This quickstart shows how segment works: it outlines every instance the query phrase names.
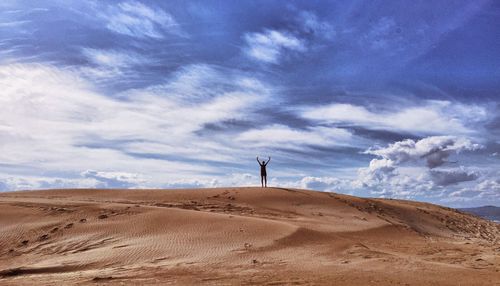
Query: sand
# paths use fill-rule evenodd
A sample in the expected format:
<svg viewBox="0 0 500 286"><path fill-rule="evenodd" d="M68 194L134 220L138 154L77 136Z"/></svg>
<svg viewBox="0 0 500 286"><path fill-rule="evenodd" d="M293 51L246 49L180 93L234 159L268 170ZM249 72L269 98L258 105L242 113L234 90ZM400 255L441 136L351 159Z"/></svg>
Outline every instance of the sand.
<svg viewBox="0 0 500 286"><path fill-rule="evenodd" d="M249 187L181 190L53 190L0 193L0 285L148 285L152 284L211 285L492 285L500 285L500 225L452 209L424 203L398 200L366 199L331 193L279 188L254 188Z"/></svg>

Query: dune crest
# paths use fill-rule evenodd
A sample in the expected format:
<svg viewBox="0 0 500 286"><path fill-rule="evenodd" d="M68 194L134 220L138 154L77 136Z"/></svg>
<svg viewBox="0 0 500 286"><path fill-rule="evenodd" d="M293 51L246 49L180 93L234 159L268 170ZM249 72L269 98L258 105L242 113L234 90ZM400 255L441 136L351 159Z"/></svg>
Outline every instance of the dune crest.
<svg viewBox="0 0 500 286"><path fill-rule="evenodd" d="M500 225L453 209L411 201L360 198L339 194L280 188L254 188L248 187L187 190L52 190L0 193L0 285L48 285L59 282L70 284L151 284L166 283L189 284L261 284L390 285L494 285L500 281Z"/></svg>

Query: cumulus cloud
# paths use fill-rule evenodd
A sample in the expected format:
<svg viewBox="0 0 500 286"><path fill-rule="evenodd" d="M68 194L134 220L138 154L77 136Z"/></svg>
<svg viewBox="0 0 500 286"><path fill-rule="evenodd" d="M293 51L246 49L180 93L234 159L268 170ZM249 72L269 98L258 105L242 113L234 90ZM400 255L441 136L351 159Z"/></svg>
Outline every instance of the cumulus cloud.
<svg viewBox="0 0 500 286"><path fill-rule="evenodd" d="M374 185L389 181L389 180L397 175L396 171L395 173L396 168L395 164L392 160L386 159L374 159L370 161L368 168L361 168L359 171L359 180L362 186L374 186Z"/></svg>
<svg viewBox="0 0 500 286"><path fill-rule="evenodd" d="M267 30L261 33L248 33L244 35L244 37L246 44L245 53L250 57L266 63L278 63L283 54L287 52L302 52L306 50L305 43L293 34L283 31L271 30Z"/></svg>
<svg viewBox="0 0 500 286"><path fill-rule="evenodd" d="M451 154L458 153L465 151L473 151L482 148L479 144L472 143L469 139L463 137L447 136L432 136L416 141L408 139L391 144L387 147L367 150L364 153L378 156L384 158L381 160L387 160L396 164L399 164L411 161L425 160L428 167L433 168L443 165Z"/></svg>
<svg viewBox="0 0 500 286"><path fill-rule="evenodd" d="M482 147L466 138L451 136L432 136L416 141L409 139L393 143L383 148L369 149L363 153L375 155L380 158L372 159L368 167L359 169L357 184L361 186L374 188L376 193L382 190L386 194L393 194L404 195L419 193L464 182L476 180L479 176L476 172L471 172L466 170L462 167L453 169L434 169L445 164L450 156L465 151L475 151ZM421 162L425 163L425 167L420 165Z"/></svg>
<svg viewBox="0 0 500 286"><path fill-rule="evenodd" d="M172 15L159 8L153 8L136 1L126 1L114 6L110 6L107 10L103 11L99 14L106 22L106 27L110 30L117 33L139 38L153 38L160 39L164 37L164 32L168 32L176 34L180 34L182 33L177 22Z"/></svg>
<svg viewBox="0 0 500 286"><path fill-rule="evenodd" d="M479 106L469 105L467 106L460 104L447 101L426 101L423 106L405 107L397 111L388 112L374 112L369 110L365 107L351 104L345 104L335 103L318 107L311 107L303 108L300 113L302 117L323 123L336 124L345 124L355 126L360 126L368 129L377 130L386 130L400 132L402 131L414 134L427 134L431 135L444 134L450 135L472 133L474 130L467 126L468 123L475 122L487 119L487 113L485 108Z"/></svg>

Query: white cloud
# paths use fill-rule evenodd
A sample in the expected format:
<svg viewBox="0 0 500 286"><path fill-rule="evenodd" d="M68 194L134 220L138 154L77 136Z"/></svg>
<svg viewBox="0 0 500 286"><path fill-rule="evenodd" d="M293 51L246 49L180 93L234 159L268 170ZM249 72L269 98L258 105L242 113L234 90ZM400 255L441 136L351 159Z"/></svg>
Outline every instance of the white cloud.
<svg viewBox="0 0 500 286"><path fill-rule="evenodd" d="M135 67L151 63L151 60L139 54L130 51L106 50L87 48L83 48L82 53L92 65L88 66L84 66L80 67L81 73L96 82L100 82L104 80L116 80L117 77L126 75L131 76L136 76L136 73L130 71Z"/></svg>
<svg viewBox="0 0 500 286"><path fill-rule="evenodd" d="M367 168L360 168L358 172L357 187L371 187L373 192L378 194L402 196L406 197L434 190L438 190L444 187L475 180L479 177L478 173L465 170L464 168L434 169L445 164L450 156L465 151L475 151L482 147L466 138L450 136L432 136L416 141L408 139L391 144L384 148L370 149L364 152L380 157L372 160ZM420 163L425 163L425 167Z"/></svg>
<svg viewBox="0 0 500 286"><path fill-rule="evenodd" d="M196 104L191 100L180 99L165 91L135 90L114 98L102 95L76 71L64 70L46 65L18 64L0 66L0 85L2 89L0 121L0 140L2 148L0 160L3 164L0 170L4 177L12 177L31 168L29 172L52 173L56 179L58 173L71 174L78 177L83 170L95 170L95 176L86 178L95 180L107 178L104 174L126 173L133 174L147 174L147 186L160 186L171 180L190 179L195 176L201 180L211 178L217 169L208 164L200 164L197 160L212 160L228 162L235 158L235 148L226 141L220 142L207 136L202 141L196 132L203 129L206 124L248 117L265 94L257 80L242 76L230 75L219 93ZM185 85L172 83L179 87ZM202 83L198 88L204 88Z"/></svg>
<svg viewBox="0 0 500 286"><path fill-rule="evenodd" d="M141 65L148 62L148 59L138 54L128 51L108 50L104 50L88 48L84 48L82 51L85 57L92 63L98 66L109 67L115 67L119 68L124 67L128 67L136 65Z"/></svg>
<svg viewBox="0 0 500 286"><path fill-rule="evenodd" d="M270 94L270 88L257 79L245 75L220 68L204 64L193 64L181 68L171 76L168 82L161 84L148 87L146 91L155 95L168 94L170 97L183 102L197 104L214 98L221 94L228 93L228 86L231 86L231 92L236 95L240 91L251 92L256 100Z"/></svg>
<svg viewBox="0 0 500 286"><path fill-rule="evenodd" d="M339 192L344 193L348 192L352 190L351 180L346 179L342 179L334 177L322 177L306 176L301 179L299 184L298 184L300 188L307 189L317 190L322 191Z"/></svg>
<svg viewBox="0 0 500 286"><path fill-rule="evenodd" d="M111 6L106 10L99 13L100 17L105 19L107 28L117 33L139 38L164 38L164 33L165 31L179 35L183 34L178 24L172 15L159 8L155 8L149 7L141 3L134 1L126 1L115 6Z"/></svg>
<svg viewBox="0 0 500 286"><path fill-rule="evenodd" d="M245 51L248 56L257 60L267 63L278 63L283 54L284 53L289 51L302 52L306 50L305 44L297 37L287 32L274 30L267 30L261 33L247 33L244 37L246 44Z"/></svg>
<svg viewBox="0 0 500 286"><path fill-rule="evenodd" d="M394 163L399 164L411 161L425 160L429 168L432 168L440 166L444 164L446 159L453 153L459 153L463 151L473 151L482 148L479 144L472 143L469 139L463 137L447 136L432 136L416 141L408 139L391 144L387 147L383 148L370 149L364 152L384 158L381 160L388 160Z"/></svg>
<svg viewBox="0 0 500 286"><path fill-rule="evenodd" d="M87 179L79 177L77 178L63 178L43 177L37 176L23 175L22 177L18 176L0 176L0 192L9 191L24 190L41 189L64 188L93 188L97 186L97 181L92 179Z"/></svg>
<svg viewBox="0 0 500 286"><path fill-rule="evenodd" d="M91 170L88 170L81 173L82 178L89 178L94 179L98 182L94 187L101 188L124 188L139 187L147 182L142 176L141 174L137 174L124 172L103 172Z"/></svg>
<svg viewBox="0 0 500 286"><path fill-rule="evenodd" d="M259 129L254 129L241 133L236 139L237 141L244 142L250 142L255 146L270 147L268 146L279 147L298 148L303 149L305 145L331 146L346 145L351 141L352 137L351 133L343 129L338 128L316 127L310 128L306 130L294 129L284 125L275 124L265 128Z"/></svg>
<svg viewBox="0 0 500 286"><path fill-rule="evenodd" d="M151 174L121 172L87 170L73 177L54 177L23 175L22 177L18 176L10 176L0 175L0 192L22 190L62 188L117 188L138 189L155 187L156 188L165 188L169 189L176 188L204 188L254 186L258 184L260 179L255 175L247 173L231 173L226 176L214 178L213 176L190 176L182 178L174 177L164 180L156 181Z"/></svg>
<svg viewBox="0 0 500 286"><path fill-rule="evenodd" d="M445 101L426 101L425 105L412 107L403 108L399 111L387 112L373 112L364 107L350 104L342 104L336 103L319 107L308 107L301 110L300 114L305 118L325 123L348 124L355 126L360 126L374 130L383 130L400 131L419 134L447 134L447 135L471 133L475 131L466 125L469 123L487 119L487 113L485 108L479 106L458 104Z"/></svg>
<svg viewBox="0 0 500 286"><path fill-rule="evenodd" d="M479 183L472 186L465 187L455 191L451 192L445 200L449 202L462 202L477 201L481 201L485 204L493 205L497 205L500 200L500 179L496 178L486 178Z"/></svg>

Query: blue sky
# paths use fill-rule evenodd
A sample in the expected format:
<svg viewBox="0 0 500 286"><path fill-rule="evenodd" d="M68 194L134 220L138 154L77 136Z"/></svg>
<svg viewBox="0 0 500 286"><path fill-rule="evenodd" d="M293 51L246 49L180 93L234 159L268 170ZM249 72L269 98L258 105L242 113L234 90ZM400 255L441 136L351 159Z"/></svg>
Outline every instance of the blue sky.
<svg viewBox="0 0 500 286"><path fill-rule="evenodd" d="M271 185L314 189L366 196L422 200L451 206L500 205L500 119L499 115L500 93L500 4L495 1L127 1L7 1L0 2L0 190L85 187L128 188L159 188L245 186L259 184L256 156L272 156L268 174Z"/></svg>

